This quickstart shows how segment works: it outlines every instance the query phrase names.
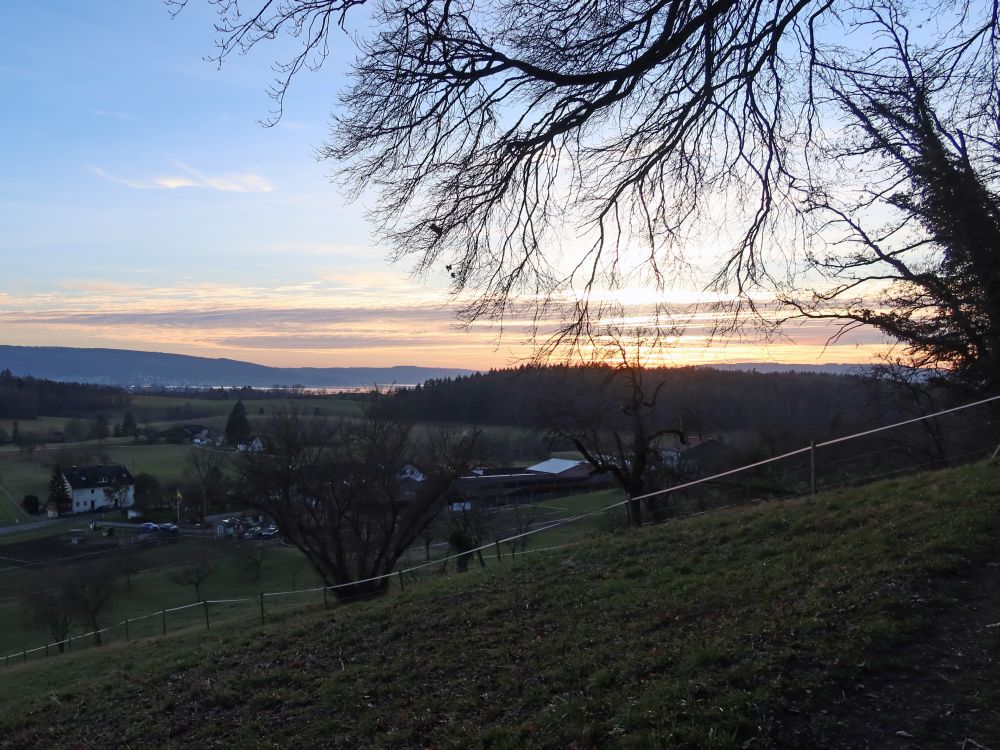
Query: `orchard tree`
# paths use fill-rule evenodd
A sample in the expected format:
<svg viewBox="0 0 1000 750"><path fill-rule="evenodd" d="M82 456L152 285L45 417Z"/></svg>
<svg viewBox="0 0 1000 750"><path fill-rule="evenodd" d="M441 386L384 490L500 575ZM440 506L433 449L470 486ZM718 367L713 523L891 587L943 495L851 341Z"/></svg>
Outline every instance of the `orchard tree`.
<svg viewBox="0 0 1000 750"><path fill-rule="evenodd" d="M71 566L67 575L68 584L65 590L65 596L69 609L80 622L93 630L96 645L102 645L101 624L102 616L118 591L118 578L119 572L113 560L102 561L77 563Z"/></svg>
<svg viewBox="0 0 1000 750"><path fill-rule="evenodd" d="M391 572L399 558L412 546L443 506L451 485L469 466L476 434L439 432L416 437L412 425L384 414L333 424L292 412L274 415L262 428L269 450L242 454L238 465L248 503L275 519L284 540L301 550L327 584L340 586L334 593L343 600L385 591L388 579L370 580Z"/></svg>
<svg viewBox="0 0 1000 750"><path fill-rule="evenodd" d="M664 461L664 449L687 441L684 431L673 424L665 425L656 404L667 381L656 370L648 368L644 360L649 351L659 348L655 334L648 331L613 328L604 332L594 350L597 378L587 378L589 386L569 393L561 391L540 404L540 408L547 416L550 434L570 442L597 473L609 474L630 499L627 507L630 524L642 525L641 500L635 499L661 487L676 477ZM663 510L658 503L646 500L655 517Z"/></svg>
<svg viewBox="0 0 1000 750"><path fill-rule="evenodd" d="M170 575L170 580L178 585L191 586L194 590L196 602L203 601L202 588L206 581L216 570L214 562L205 557L176 571Z"/></svg>
<svg viewBox="0 0 1000 750"><path fill-rule="evenodd" d="M40 571L32 576L23 597L28 618L31 623L46 629L61 653L65 651L65 642L74 623L75 613L72 604L72 578L68 568L56 567Z"/></svg>

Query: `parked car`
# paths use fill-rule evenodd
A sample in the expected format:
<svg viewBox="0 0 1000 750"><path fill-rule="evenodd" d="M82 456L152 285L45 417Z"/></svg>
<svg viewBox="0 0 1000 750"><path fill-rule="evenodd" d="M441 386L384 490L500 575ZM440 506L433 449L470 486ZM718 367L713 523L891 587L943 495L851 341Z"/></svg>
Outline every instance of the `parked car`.
<svg viewBox="0 0 1000 750"><path fill-rule="evenodd" d="M260 538L262 534L260 527L253 527L245 532L243 535L243 539L247 539L247 540Z"/></svg>
<svg viewBox="0 0 1000 750"><path fill-rule="evenodd" d="M261 531L260 535L262 539L273 539L280 536L280 530L275 526L271 526Z"/></svg>
<svg viewBox="0 0 1000 750"><path fill-rule="evenodd" d="M151 522L144 522L138 526L138 529L143 532L150 533L156 532L160 530L160 526L158 524Z"/></svg>
<svg viewBox="0 0 1000 750"><path fill-rule="evenodd" d="M168 533L175 534L179 532L179 528L176 524L169 522L160 525L159 528L162 531Z"/></svg>

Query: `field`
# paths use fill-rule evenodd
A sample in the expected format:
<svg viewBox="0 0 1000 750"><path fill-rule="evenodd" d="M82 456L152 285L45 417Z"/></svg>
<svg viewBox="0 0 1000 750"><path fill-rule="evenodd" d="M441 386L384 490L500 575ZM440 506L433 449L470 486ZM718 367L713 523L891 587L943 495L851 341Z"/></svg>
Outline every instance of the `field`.
<svg viewBox="0 0 1000 750"><path fill-rule="evenodd" d="M0 684L0 741L9 747L164 746L480 747L511 748L996 747L1000 740L1000 686L995 679L1000 653L1000 573L996 567L1000 526L1000 465L989 462L796 500L717 512L648 528L600 533L558 551L518 557L461 575L441 577L327 612L316 606L261 626L253 611L208 631L194 621L179 634L8 667Z"/></svg>
<svg viewBox="0 0 1000 750"><path fill-rule="evenodd" d="M297 550L281 545L270 545L260 581L250 576L251 572L239 554L239 542L204 540L186 536L171 544L160 546L143 545L139 554L143 571L133 576L129 587L117 600L107 616L111 623L191 602L191 590L170 581L170 575L177 567L206 557L218 561L203 590L204 598L230 599L315 586L320 583L313 570ZM40 645L46 641L45 634L25 619L21 597L26 590L43 585L45 573L25 567L25 563L79 559L87 560L92 556L114 555L120 544L136 537L134 530L118 530L117 536L105 537L88 529L87 523L95 517L89 515L85 518L66 518L54 526L27 532L0 536L0 657ZM538 526L605 507L618 499L618 492L602 491L540 504L537 519ZM600 516L567 526L545 530L532 536L524 547L529 550L584 539L601 524ZM447 544L441 542L447 535L449 521L444 516L432 552L432 558L439 561L448 553ZM400 568L424 563L423 548L415 548L400 561ZM507 527L509 511L500 513L494 525L506 535L514 531ZM483 563L493 565L496 561L493 554L483 555ZM422 571L422 575L433 575L436 569Z"/></svg>
<svg viewBox="0 0 1000 750"><path fill-rule="evenodd" d="M289 591L319 585L318 578L299 551L276 543L268 545L258 580L253 569L240 556L239 543L231 540L224 542L185 537L160 545L145 543L133 547L134 560L128 561L141 570L118 583L118 592L101 618L110 624L198 601L192 586L178 583L170 577L180 569L207 561L212 569L201 588L201 599L231 599L256 596L261 591ZM104 537L83 527L74 536L82 536L83 542L77 545L69 542L70 534L0 545L0 563L6 566L0 574L0 657L52 641L50 634L29 620L21 597L26 590L44 586L46 573L54 568L29 569L13 564L14 559L25 561L65 558L65 565L73 565L75 560L89 560L94 555L109 559L124 568L127 562L123 552L116 552L119 540L127 541L134 537L129 531L120 531L117 537ZM202 613L189 611L171 616L171 629L183 627L189 618L202 623ZM139 624L132 629L131 636L159 633L160 622L145 621L147 632ZM79 625L73 632L79 634L87 631ZM112 641L125 635L121 632L110 636Z"/></svg>
<svg viewBox="0 0 1000 750"><path fill-rule="evenodd" d="M48 493L52 462L60 460L59 448L54 445L47 449L37 450L30 454L12 450L0 450L0 524L38 519L27 517L20 509L19 503L24 494L35 494L44 501ZM107 442L101 449L90 445L90 452L107 456L108 462L124 464L133 474L150 473L162 481L181 480L185 477L187 459L193 449L189 444L161 444L151 445ZM75 451L75 445L67 445L66 450Z"/></svg>

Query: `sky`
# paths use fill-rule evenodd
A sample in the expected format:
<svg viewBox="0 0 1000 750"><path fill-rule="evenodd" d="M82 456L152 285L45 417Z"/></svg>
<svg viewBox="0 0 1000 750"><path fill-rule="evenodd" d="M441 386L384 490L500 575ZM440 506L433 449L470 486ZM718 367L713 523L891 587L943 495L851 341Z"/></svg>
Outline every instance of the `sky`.
<svg viewBox="0 0 1000 750"><path fill-rule="evenodd" d="M449 299L445 276L417 279L405 265L390 265L365 219L365 199L352 203L331 177L332 166L313 157L327 135L330 112L356 47L347 35L336 33L330 59L319 73L301 73L286 98L284 118L272 129L261 126L272 104L266 93L272 65L293 42L277 41L219 67L206 59L214 50L213 10L202 0L194 0L175 18L159 0L52 0L13 4L5 10L8 32L0 49L0 83L6 95L0 125L0 344L123 348L231 358L279 366L366 366L411 365L483 368L511 365L530 355L518 325L507 326L503 337L489 324L462 330L455 322L456 303ZM767 346L755 341L709 342L694 329L661 357L666 364L754 361L818 363L867 361L882 345L878 337L864 332L827 347L830 329L816 324L787 330L785 339Z"/></svg>

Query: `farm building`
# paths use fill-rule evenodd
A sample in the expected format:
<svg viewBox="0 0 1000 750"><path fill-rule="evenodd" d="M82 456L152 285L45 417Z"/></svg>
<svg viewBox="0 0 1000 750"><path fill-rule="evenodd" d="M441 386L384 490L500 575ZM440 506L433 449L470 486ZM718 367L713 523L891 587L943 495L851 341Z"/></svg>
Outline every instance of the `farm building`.
<svg viewBox="0 0 1000 750"><path fill-rule="evenodd" d="M456 481L450 500L455 510L468 509L469 503L481 503L501 505L527 503L610 487L611 481L607 476L595 475L590 464L584 461L560 459L550 459L527 468L493 469L477 469Z"/></svg>
<svg viewBox="0 0 1000 750"><path fill-rule="evenodd" d="M119 465L96 465L98 466L73 467L63 472L63 478L66 483L71 500L70 511L74 513L86 512L104 508L128 508L134 504L134 478L125 466Z"/></svg>

